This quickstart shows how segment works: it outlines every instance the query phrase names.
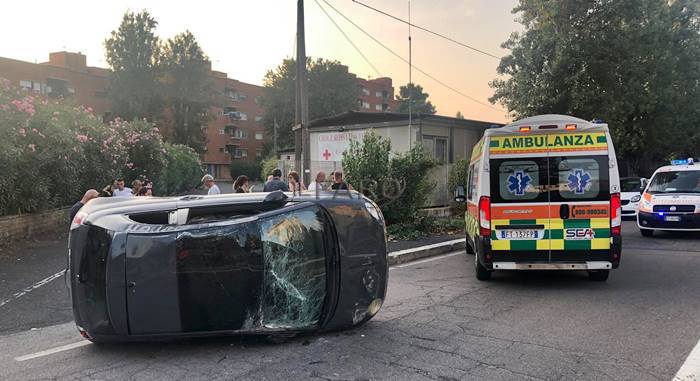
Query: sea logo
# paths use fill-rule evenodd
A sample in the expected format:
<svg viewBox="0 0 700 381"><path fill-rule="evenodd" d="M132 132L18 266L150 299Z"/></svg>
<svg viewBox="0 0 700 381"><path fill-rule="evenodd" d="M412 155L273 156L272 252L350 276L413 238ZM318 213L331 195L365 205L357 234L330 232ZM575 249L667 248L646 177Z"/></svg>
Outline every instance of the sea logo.
<svg viewBox="0 0 700 381"><path fill-rule="evenodd" d="M590 174L586 172L582 169L574 169L569 173L568 178L568 186L569 190L575 194L582 194L586 192L591 186L591 178Z"/></svg>
<svg viewBox="0 0 700 381"><path fill-rule="evenodd" d="M530 184L532 180L530 176L523 171L517 171L511 175L507 179L508 183L507 187L509 192L517 196L523 196L527 188Z"/></svg>

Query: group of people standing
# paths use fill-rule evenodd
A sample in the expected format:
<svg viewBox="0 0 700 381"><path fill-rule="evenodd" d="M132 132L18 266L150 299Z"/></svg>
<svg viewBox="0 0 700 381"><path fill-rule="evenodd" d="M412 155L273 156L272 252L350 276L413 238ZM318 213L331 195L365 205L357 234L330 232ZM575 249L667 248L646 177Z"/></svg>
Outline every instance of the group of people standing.
<svg viewBox="0 0 700 381"><path fill-rule="evenodd" d="M275 168L267 178L263 186L263 192L270 192L279 190L285 192L299 193L308 190L314 191L335 190L353 190L352 186L343 180L343 175L341 171L333 171L330 175L330 182L326 183L326 175L324 171L318 171L314 179L307 188L301 179L299 173L293 170L288 173L286 183L282 178L282 172L279 168ZM252 191L248 177L244 175L239 175L233 183L233 189L234 193L247 193ZM206 174L202 179L202 183L208 190L208 195L214 195L221 194L220 187L216 184L212 175Z"/></svg>
<svg viewBox="0 0 700 381"><path fill-rule="evenodd" d="M125 197L148 196L153 196L152 184L149 182L143 182L140 180L133 180L131 188L125 186L125 182L124 178L118 178L101 190L100 197Z"/></svg>

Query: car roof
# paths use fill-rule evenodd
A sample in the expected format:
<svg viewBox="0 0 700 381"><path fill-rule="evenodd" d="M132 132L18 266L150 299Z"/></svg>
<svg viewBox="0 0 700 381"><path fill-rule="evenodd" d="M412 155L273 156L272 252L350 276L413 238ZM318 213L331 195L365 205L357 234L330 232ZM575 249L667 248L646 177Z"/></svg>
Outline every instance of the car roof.
<svg viewBox="0 0 700 381"><path fill-rule="evenodd" d="M692 165L671 165L663 166L659 168L655 171L655 173L660 172L683 171L700 171L700 165L694 164Z"/></svg>

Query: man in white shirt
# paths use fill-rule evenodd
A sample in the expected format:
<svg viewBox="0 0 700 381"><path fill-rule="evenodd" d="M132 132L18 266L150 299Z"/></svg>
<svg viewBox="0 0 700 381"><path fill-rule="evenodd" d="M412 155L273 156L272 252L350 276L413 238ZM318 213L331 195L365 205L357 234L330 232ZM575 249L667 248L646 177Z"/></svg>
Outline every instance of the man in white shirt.
<svg viewBox="0 0 700 381"><path fill-rule="evenodd" d="M117 178L117 188L113 190L113 192L112 196L115 197L133 197L132 189L131 188L125 187L125 182L123 178L119 178L118 180Z"/></svg>
<svg viewBox="0 0 700 381"><path fill-rule="evenodd" d="M315 180L310 183L307 189L310 191L324 191L325 172L321 171L318 171L316 175Z"/></svg>
<svg viewBox="0 0 700 381"><path fill-rule="evenodd" d="M203 176L202 180L201 180L205 187L208 188L208 195L216 195L221 194L219 187L215 184L213 176L207 174Z"/></svg>

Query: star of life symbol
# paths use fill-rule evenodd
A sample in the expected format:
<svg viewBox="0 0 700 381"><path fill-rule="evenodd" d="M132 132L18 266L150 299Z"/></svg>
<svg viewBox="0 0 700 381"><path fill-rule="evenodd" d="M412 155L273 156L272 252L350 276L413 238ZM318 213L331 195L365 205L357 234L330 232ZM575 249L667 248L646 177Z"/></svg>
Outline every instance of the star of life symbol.
<svg viewBox="0 0 700 381"><path fill-rule="evenodd" d="M575 194L582 194L586 192L590 187L591 183L591 178L590 174L586 172L582 169L573 169L568 176L568 186L569 190Z"/></svg>
<svg viewBox="0 0 700 381"><path fill-rule="evenodd" d="M507 178L508 183L507 187L509 192L515 195L520 196L524 195L527 187L531 184L532 178L523 171L516 171Z"/></svg>

